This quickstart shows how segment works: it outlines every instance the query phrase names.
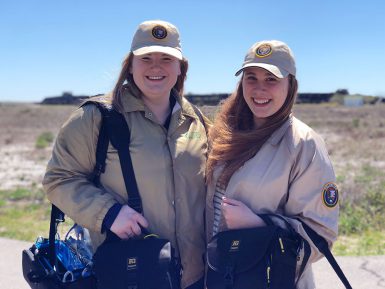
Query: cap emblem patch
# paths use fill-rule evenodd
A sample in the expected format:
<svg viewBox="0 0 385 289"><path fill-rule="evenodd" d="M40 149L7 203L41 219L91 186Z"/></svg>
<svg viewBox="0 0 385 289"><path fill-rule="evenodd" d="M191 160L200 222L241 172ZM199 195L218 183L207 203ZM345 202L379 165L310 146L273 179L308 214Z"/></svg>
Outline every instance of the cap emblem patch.
<svg viewBox="0 0 385 289"><path fill-rule="evenodd" d="M165 27L158 25L159 26L155 26L152 30L152 34L154 38L159 39L164 39L167 35L167 31Z"/></svg>
<svg viewBox="0 0 385 289"><path fill-rule="evenodd" d="M261 58L269 56L272 52L272 48L271 45L267 44L262 44L256 48L256 53L255 51L256 56Z"/></svg>
<svg viewBox="0 0 385 289"><path fill-rule="evenodd" d="M323 188L322 196L323 202L328 208L332 208L336 206L338 202L339 198L339 195L337 187L334 183L327 183Z"/></svg>

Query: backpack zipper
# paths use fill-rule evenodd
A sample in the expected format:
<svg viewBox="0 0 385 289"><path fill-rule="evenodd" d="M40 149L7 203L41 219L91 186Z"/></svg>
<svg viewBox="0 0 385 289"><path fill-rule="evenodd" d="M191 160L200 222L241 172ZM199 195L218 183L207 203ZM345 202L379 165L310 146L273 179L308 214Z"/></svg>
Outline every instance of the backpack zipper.
<svg viewBox="0 0 385 289"><path fill-rule="evenodd" d="M269 255L271 256L267 258L267 266L266 271L267 283L267 287L266 287L267 289L270 288L270 284L271 280L270 281L271 266L272 254Z"/></svg>
<svg viewBox="0 0 385 289"><path fill-rule="evenodd" d="M280 237L279 240L280 245L281 249L281 252L284 253L285 253L285 251L282 239Z"/></svg>

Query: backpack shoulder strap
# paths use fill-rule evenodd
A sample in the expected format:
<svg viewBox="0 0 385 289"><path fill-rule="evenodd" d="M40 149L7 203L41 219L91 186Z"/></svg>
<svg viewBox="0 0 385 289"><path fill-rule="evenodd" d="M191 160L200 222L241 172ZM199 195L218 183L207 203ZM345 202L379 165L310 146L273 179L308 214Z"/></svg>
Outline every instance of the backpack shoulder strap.
<svg viewBox="0 0 385 289"><path fill-rule="evenodd" d="M130 130L124 117L125 116L112 108L109 112L108 118L104 119L106 123L106 127L111 144L117 149L119 157L121 167L126 189L128 196L128 205L132 208L136 210L137 212L142 213L142 204L136 180L129 148L130 142Z"/></svg>
<svg viewBox="0 0 385 289"><path fill-rule="evenodd" d="M327 259L330 264L344 285L347 289L351 289L352 288L349 282L338 264L334 257L329 248L326 240L312 229L306 224L301 220L297 219L301 222L304 229L307 234L319 250Z"/></svg>
<svg viewBox="0 0 385 289"><path fill-rule="evenodd" d="M123 115L116 110L110 105L101 102L89 100L82 105L92 104L96 105L102 114L102 121L99 133L98 142L96 152L96 162L93 173L91 177L92 181L97 185L100 185L100 175L104 172L108 146L110 141L112 145L118 152L119 158L128 198L128 205L140 213L142 213L142 205L132 163L131 156L129 151L130 139L130 130Z"/></svg>
<svg viewBox="0 0 385 289"><path fill-rule="evenodd" d="M100 175L105 172L105 166L109 140L108 132L107 131L106 120L109 116L109 112L112 108L111 106L101 102L93 100L88 100L81 105L81 107L91 104L95 105L99 110L102 116L102 119L100 127L96 151L96 162L92 173L89 178L96 186L100 186Z"/></svg>

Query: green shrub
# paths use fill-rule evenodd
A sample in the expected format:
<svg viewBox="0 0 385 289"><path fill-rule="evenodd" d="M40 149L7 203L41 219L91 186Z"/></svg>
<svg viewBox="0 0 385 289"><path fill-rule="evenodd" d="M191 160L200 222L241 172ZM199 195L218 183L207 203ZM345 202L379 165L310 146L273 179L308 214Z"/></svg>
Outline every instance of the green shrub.
<svg viewBox="0 0 385 289"><path fill-rule="evenodd" d="M365 210L359 206L353 205L349 203L347 205L341 206L340 216L339 221L339 230L340 234L344 235L348 235L360 233L368 229L369 225L367 221L367 217Z"/></svg>
<svg viewBox="0 0 385 289"><path fill-rule="evenodd" d="M380 231L384 231L385 215L385 174L379 169L367 164L362 167L360 174L359 174L354 178L354 183L362 189L362 194L358 196L357 195L355 200L350 199L341 204L339 228L341 234L346 235L357 234L361 234L369 230Z"/></svg>
<svg viewBox="0 0 385 289"><path fill-rule="evenodd" d="M8 194L8 199L15 201L25 199L29 199L31 196L31 192L29 190L21 188L15 190L14 191L10 191Z"/></svg>
<svg viewBox="0 0 385 289"><path fill-rule="evenodd" d="M52 143L54 139L54 135L50 132L43 132L43 133L39 135L36 141L35 146L38 149L43 149L47 147Z"/></svg>
<svg viewBox="0 0 385 289"><path fill-rule="evenodd" d="M356 118L355 117L352 121L353 125L354 128L358 128L360 123L360 119Z"/></svg>
<svg viewBox="0 0 385 289"><path fill-rule="evenodd" d="M369 230L360 234L356 234L348 236L340 236L337 240L333 247L333 253L336 255L343 255L347 256L356 255L360 256L377 255L385 255L385 232Z"/></svg>

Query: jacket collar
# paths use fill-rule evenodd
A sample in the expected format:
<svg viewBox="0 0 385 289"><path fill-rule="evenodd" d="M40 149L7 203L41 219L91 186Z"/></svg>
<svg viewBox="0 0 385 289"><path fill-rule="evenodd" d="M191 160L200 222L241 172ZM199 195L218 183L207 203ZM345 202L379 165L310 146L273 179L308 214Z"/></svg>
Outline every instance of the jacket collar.
<svg viewBox="0 0 385 289"><path fill-rule="evenodd" d="M146 107L145 107L144 103L140 97L136 96L137 93L132 93L130 88L125 86L121 100L124 111L125 112L145 111L146 111Z"/></svg>
<svg viewBox="0 0 385 289"><path fill-rule="evenodd" d="M131 92L129 88L125 88L123 93L122 102L123 108L125 112L129 112L142 111L148 114L149 110L145 105L143 101L140 97L135 95ZM173 89L171 92L172 97L176 97L176 103L174 107L172 112L173 114L179 110L181 110L181 114L195 119L199 120L199 118L196 114L192 104L188 102L185 98L181 96Z"/></svg>
<svg viewBox="0 0 385 289"><path fill-rule="evenodd" d="M289 118L285 121L281 127L280 127L274 132L273 133L267 141L271 144L273 145L277 145L281 140L284 136L288 128L292 125L293 120L293 116L294 115L290 114Z"/></svg>

